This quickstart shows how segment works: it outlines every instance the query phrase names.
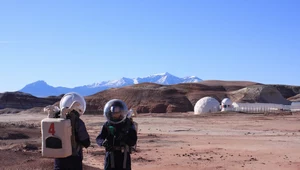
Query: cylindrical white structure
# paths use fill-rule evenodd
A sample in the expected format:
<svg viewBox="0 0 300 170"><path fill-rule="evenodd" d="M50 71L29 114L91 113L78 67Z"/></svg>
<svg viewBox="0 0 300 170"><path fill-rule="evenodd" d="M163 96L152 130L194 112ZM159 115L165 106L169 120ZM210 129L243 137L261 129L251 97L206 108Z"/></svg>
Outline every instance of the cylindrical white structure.
<svg viewBox="0 0 300 170"><path fill-rule="evenodd" d="M293 112L300 111L300 102L292 102L290 108L291 111Z"/></svg>

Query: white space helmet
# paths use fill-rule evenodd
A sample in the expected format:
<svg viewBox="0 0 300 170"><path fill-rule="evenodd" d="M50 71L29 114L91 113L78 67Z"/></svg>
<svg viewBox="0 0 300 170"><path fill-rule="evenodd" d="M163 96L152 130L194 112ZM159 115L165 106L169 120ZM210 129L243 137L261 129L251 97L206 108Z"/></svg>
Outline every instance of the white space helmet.
<svg viewBox="0 0 300 170"><path fill-rule="evenodd" d="M105 104L104 109L104 116L107 120L109 122L113 124L118 124L124 121L126 118L128 111L128 109L126 105L122 100L117 99L113 99L111 100Z"/></svg>
<svg viewBox="0 0 300 170"><path fill-rule="evenodd" d="M84 97L79 94L74 92L71 92L66 94L61 98L60 103L60 109L62 110L64 108L71 108L75 110L81 115L83 115L86 109L86 102L84 98Z"/></svg>

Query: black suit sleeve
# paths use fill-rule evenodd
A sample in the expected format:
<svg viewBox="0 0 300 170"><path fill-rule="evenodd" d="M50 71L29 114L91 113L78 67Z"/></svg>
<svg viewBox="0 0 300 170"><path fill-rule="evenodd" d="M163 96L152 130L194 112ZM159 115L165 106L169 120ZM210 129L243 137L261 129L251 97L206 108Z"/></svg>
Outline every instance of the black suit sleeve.
<svg viewBox="0 0 300 170"><path fill-rule="evenodd" d="M90 138L88 133L84 122L80 119L79 120L78 138L78 142L83 146L86 148L90 146Z"/></svg>
<svg viewBox="0 0 300 170"><path fill-rule="evenodd" d="M126 144L130 146L132 146L136 145L137 139L137 131L135 126L132 122L131 125L128 131L127 139L126 140Z"/></svg>
<svg viewBox="0 0 300 170"><path fill-rule="evenodd" d="M107 137L108 136L108 132L105 126L106 125L103 125L100 133L97 137L96 140L96 144L97 142L98 146L102 146L102 145L104 141Z"/></svg>

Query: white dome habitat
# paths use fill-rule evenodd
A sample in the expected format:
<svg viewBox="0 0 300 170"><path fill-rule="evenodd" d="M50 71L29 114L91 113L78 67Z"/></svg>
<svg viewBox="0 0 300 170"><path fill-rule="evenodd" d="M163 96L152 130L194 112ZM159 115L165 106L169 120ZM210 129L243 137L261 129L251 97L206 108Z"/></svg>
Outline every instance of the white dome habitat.
<svg viewBox="0 0 300 170"><path fill-rule="evenodd" d="M215 98L211 97L204 97L202 98L196 102L195 106L194 107L194 113L195 115L209 113L218 112L220 109L220 104Z"/></svg>
<svg viewBox="0 0 300 170"><path fill-rule="evenodd" d="M224 98L221 102L222 105L232 105L232 103L231 99L227 98Z"/></svg>
<svg viewBox="0 0 300 170"><path fill-rule="evenodd" d="M223 112L224 111L228 111L233 110L232 102L231 99L227 98L224 98L221 102L221 111Z"/></svg>

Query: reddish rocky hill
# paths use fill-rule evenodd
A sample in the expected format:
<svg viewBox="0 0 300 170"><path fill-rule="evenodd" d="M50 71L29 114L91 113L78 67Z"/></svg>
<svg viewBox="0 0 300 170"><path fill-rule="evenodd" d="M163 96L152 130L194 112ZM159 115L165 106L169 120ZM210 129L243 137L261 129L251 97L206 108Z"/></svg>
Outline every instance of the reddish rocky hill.
<svg viewBox="0 0 300 170"><path fill-rule="evenodd" d="M139 113L156 113L183 112L192 111L195 104L199 99L206 96L210 96L215 98L220 101L227 96L236 102L256 102L269 103L290 104L289 99L299 98L300 86L276 85L265 85L260 83L245 81L231 81L209 80L208 80L197 83L185 83L173 85L162 85L151 83L144 83L118 88L114 88L103 91L90 96L86 96L85 98L87 102L87 113L102 114L105 103L112 99L117 98L125 101L129 108L133 108ZM43 107L54 103L57 105L62 96L54 96L46 98L39 98L28 94L17 92L6 93L0 94L0 109L8 108L21 109L28 109L36 107Z"/></svg>
<svg viewBox="0 0 300 170"><path fill-rule="evenodd" d="M0 93L0 109L10 108L19 109L28 109L36 107L43 107L49 105L51 105L60 100L61 96L53 96L45 98L39 98L27 93L19 92L6 92L4 93Z"/></svg>
<svg viewBox="0 0 300 170"><path fill-rule="evenodd" d="M146 83L138 84L121 88L115 88L103 91L90 96L86 97L87 103L87 112L94 113L98 112L102 112L105 103L111 99L116 98L123 100L127 103L129 108L133 108L139 113L156 113L177 112L181 112L192 111L195 103L201 98L207 96L212 96L219 100L221 100L226 97L228 91L237 90L253 84L259 84L254 82L234 81L229 82L227 81L215 81L211 80L209 81L205 81L198 83L186 83L174 85L161 85L150 83Z"/></svg>
<svg viewBox="0 0 300 170"><path fill-rule="evenodd" d="M275 88L274 86L264 85L252 85L241 89L227 93L230 99L235 102L246 103L272 103L279 104L290 105L291 103L292 102L283 97L282 93Z"/></svg>
<svg viewBox="0 0 300 170"><path fill-rule="evenodd" d="M280 90L280 92L284 98L289 98L295 96L300 93L300 86L296 86L284 85L269 85L275 87L279 92Z"/></svg>

